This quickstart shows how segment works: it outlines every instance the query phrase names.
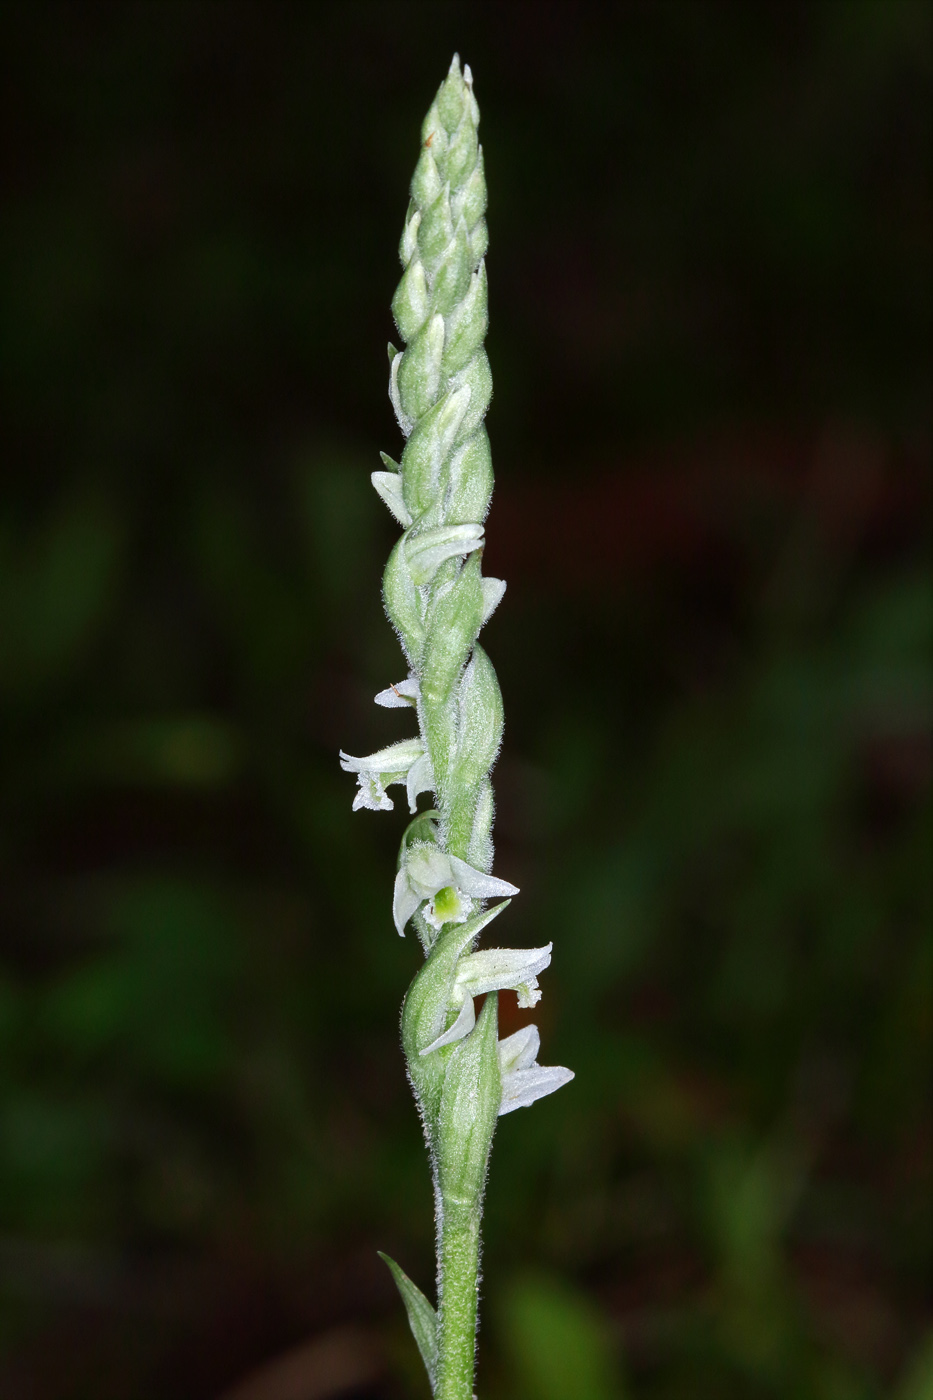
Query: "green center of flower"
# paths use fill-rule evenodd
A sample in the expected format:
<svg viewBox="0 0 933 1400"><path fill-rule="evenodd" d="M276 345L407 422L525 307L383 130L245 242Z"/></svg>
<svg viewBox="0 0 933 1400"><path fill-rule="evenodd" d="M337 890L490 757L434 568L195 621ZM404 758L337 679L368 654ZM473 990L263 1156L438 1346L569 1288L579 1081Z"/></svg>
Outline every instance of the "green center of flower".
<svg viewBox="0 0 933 1400"><path fill-rule="evenodd" d="M434 898L435 917L441 922L446 922L458 914L460 906L459 898L455 886L446 886L438 891Z"/></svg>

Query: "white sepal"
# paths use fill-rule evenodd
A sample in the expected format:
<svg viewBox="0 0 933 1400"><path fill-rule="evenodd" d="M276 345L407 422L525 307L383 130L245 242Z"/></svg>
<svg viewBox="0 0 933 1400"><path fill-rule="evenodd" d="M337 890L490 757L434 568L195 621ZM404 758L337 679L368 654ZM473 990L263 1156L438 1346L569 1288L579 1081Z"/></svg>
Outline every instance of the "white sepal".
<svg viewBox="0 0 933 1400"><path fill-rule="evenodd" d="M472 997L467 997L460 1009L459 1013L453 1025L446 1031L436 1038L433 1042L420 1052L422 1056L426 1055L446 1045L452 1044L466 1037L474 1028L476 1019L474 1005Z"/></svg>
<svg viewBox="0 0 933 1400"><path fill-rule="evenodd" d="M455 994L464 994L472 997L493 991L537 987L536 976L550 964L552 943L543 947L530 949L486 949L463 957L459 962L455 982Z"/></svg>
<svg viewBox="0 0 933 1400"><path fill-rule="evenodd" d="M397 773L406 772L413 762L424 754L424 744L418 738L400 741L365 757L355 757L340 750L341 768L345 771L356 773L370 771L377 771L383 773Z"/></svg>
<svg viewBox="0 0 933 1400"><path fill-rule="evenodd" d="M396 877L393 894L393 919L399 936L404 936L405 927L418 908L422 901L422 896L415 891L408 881L406 869L404 865L399 869Z"/></svg>
<svg viewBox="0 0 933 1400"><path fill-rule="evenodd" d="M406 547L406 558L413 582L419 586L429 583L439 568L447 559L468 554L482 545L484 532L482 524L471 524L435 527L408 539Z"/></svg>
<svg viewBox="0 0 933 1400"><path fill-rule="evenodd" d="M498 1042L498 1053L501 1072L503 1076L512 1072L528 1068L535 1063L540 1046L540 1036L537 1026L532 1023Z"/></svg>
<svg viewBox="0 0 933 1400"><path fill-rule="evenodd" d="M564 1067L534 1065L529 1068L515 1071L502 1077L502 1097L499 1113L499 1117L518 1108L529 1106L537 1100L554 1092L574 1078L574 1072Z"/></svg>
<svg viewBox="0 0 933 1400"><path fill-rule="evenodd" d="M405 437L409 437L414 426L413 422L403 410L398 387L398 374L405 352L395 354L391 362L389 388L389 395L400 429Z"/></svg>
<svg viewBox="0 0 933 1400"><path fill-rule="evenodd" d="M507 588L506 581L490 577L483 577L482 582L483 603L482 624L486 623L501 601Z"/></svg>
<svg viewBox="0 0 933 1400"><path fill-rule="evenodd" d="M502 1098L499 1112L501 1116L518 1108L529 1106L538 1099L554 1092L574 1078L573 1072L563 1066L541 1067L536 1062L541 1040L536 1026L532 1024L523 1028L511 1036L499 1041L497 1046L502 1086Z"/></svg>
<svg viewBox="0 0 933 1400"><path fill-rule="evenodd" d="M411 524L411 515L404 503L401 478L397 473L385 471L374 471L371 475L371 480L375 489L399 524L406 528Z"/></svg>
<svg viewBox="0 0 933 1400"><path fill-rule="evenodd" d="M417 679L410 675L408 678L381 691L374 698L376 704L388 708L407 708L416 706L419 695L419 688Z"/></svg>
<svg viewBox="0 0 933 1400"><path fill-rule="evenodd" d="M434 790L434 774L429 754L425 752L412 765L408 772L407 781L407 792L410 811L414 815L417 811L417 798L420 793Z"/></svg>
<svg viewBox="0 0 933 1400"><path fill-rule="evenodd" d="M451 855L448 858L458 886L466 893L476 898L484 898L516 895L520 890L508 882L486 874L472 867L457 857Z"/></svg>

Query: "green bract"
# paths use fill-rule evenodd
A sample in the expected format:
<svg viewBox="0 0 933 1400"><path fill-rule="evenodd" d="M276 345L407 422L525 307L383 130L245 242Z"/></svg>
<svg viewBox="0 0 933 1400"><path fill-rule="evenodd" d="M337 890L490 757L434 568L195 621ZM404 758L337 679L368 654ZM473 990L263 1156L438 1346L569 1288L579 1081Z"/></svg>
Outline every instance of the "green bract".
<svg viewBox="0 0 933 1400"><path fill-rule="evenodd" d="M402 839L391 909L398 933L413 925L427 957L407 993L402 1018L403 1046L428 1145L437 1201L438 1311L394 1262L389 1260L437 1400L472 1400L481 1212L487 1164L497 1117L552 1092L573 1077L569 1069L537 1066L538 1032L532 1025L501 1042L497 1039L498 991L515 989L521 1006L533 1006L540 997L536 976L549 964L551 948L474 950L477 937L509 901L485 910L487 899L518 894L516 887L491 874L494 803L490 778L503 730L502 698L493 665L476 638L504 594L505 582L481 576L484 523L493 488L491 454L483 420L491 397L491 371L483 346L487 325L485 183L472 76L456 55L422 126L422 145L399 249L404 271L391 305L404 350L389 346L389 392L406 444L400 463L382 453L383 470L372 472L373 486L404 532L389 557L382 586L386 610L400 638L411 674L376 695L380 705L417 711L419 734L360 759L341 753L342 767L358 776L354 808L392 809L386 786L404 784L413 814L422 791L434 793L434 807L413 817ZM487 998L477 1018L473 997Z"/></svg>

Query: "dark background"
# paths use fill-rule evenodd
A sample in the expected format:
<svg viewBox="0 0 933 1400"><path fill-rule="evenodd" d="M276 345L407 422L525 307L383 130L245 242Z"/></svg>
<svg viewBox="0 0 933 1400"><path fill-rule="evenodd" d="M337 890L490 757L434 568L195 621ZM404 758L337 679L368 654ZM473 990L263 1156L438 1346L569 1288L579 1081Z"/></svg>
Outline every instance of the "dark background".
<svg viewBox="0 0 933 1400"><path fill-rule="evenodd" d="M1 19L3 502L0 523L0 686L3 759L0 916L0 1392L11 1400L391 1400L427 1391L379 1246L428 1289L433 1273L429 1177L397 1041L398 1007L420 953L393 933L388 903L404 813L355 815L335 750L365 753L409 731L370 697L405 671L379 601L380 572L395 532L367 477L401 443L385 393L396 253L421 119L456 47L475 72L490 189L491 433L498 481L484 567L510 587L484 637L506 696L507 731L498 770L497 872L520 885L507 941L556 944L539 1011L545 1061L574 1067L574 1084L500 1125L488 1193L480 1389L483 1400L922 1400L933 1395L930 1331L929 568L930 7L923 3L382 4L70 3L6 4Z"/></svg>

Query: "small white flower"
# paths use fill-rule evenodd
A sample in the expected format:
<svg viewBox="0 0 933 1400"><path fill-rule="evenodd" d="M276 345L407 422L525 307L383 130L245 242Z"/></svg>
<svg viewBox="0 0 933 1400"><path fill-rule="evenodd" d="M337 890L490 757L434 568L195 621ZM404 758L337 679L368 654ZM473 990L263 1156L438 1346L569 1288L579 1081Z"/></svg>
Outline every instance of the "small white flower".
<svg viewBox="0 0 933 1400"><path fill-rule="evenodd" d="M406 559L411 577L416 585L424 585L431 581L442 563L453 557L462 557L483 546L484 527L480 522L442 526L407 535Z"/></svg>
<svg viewBox="0 0 933 1400"><path fill-rule="evenodd" d="M399 524L406 528L412 524L412 517L405 504L402 492L402 477L395 471L376 471L370 474L372 483L377 492Z"/></svg>
<svg viewBox="0 0 933 1400"><path fill-rule="evenodd" d="M413 675L379 692L375 697L375 703L381 706L389 708L396 707L404 708L416 706L419 695L419 687L417 679Z"/></svg>
<svg viewBox="0 0 933 1400"><path fill-rule="evenodd" d="M460 1009L455 1023L420 1053L425 1054L462 1039L471 1032L475 1023L474 997L488 992L512 989L519 992L519 1005L526 1007L536 1004L541 995L537 985L537 975L550 964L552 943L543 947L531 949L489 949L467 955L459 960L450 1000L450 1007Z"/></svg>
<svg viewBox="0 0 933 1400"><path fill-rule="evenodd" d="M486 623L501 601L506 589L506 581L487 576L482 578L481 582L483 601L482 624Z"/></svg>
<svg viewBox="0 0 933 1400"><path fill-rule="evenodd" d="M536 1064L541 1038L536 1026L532 1024L498 1042L498 1052L502 1085L502 1098L499 1116L521 1107L529 1106L538 1099L554 1092L574 1078L574 1073L565 1067L555 1066L543 1067Z"/></svg>
<svg viewBox="0 0 933 1400"><path fill-rule="evenodd" d="M518 894L518 889L512 885L475 869L455 856L445 854L429 843L415 843L409 849L396 877L393 900L393 916L398 933L403 936L406 924L423 902L428 901L423 915L430 926L439 930L445 923L464 923L472 912L473 900Z"/></svg>
<svg viewBox="0 0 933 1400"><path fill-rule="evenodd" d="M394 783L404 783L407 788L410 812L417 812L417 797L420 792L432 790L434 781L430 760L420 739L411 739L392 745L366 757L357 758L340 751L341 768L357 775L359 788L353 803L353 809L392 810L394 805L385 792L386 787Z"/></svg>

